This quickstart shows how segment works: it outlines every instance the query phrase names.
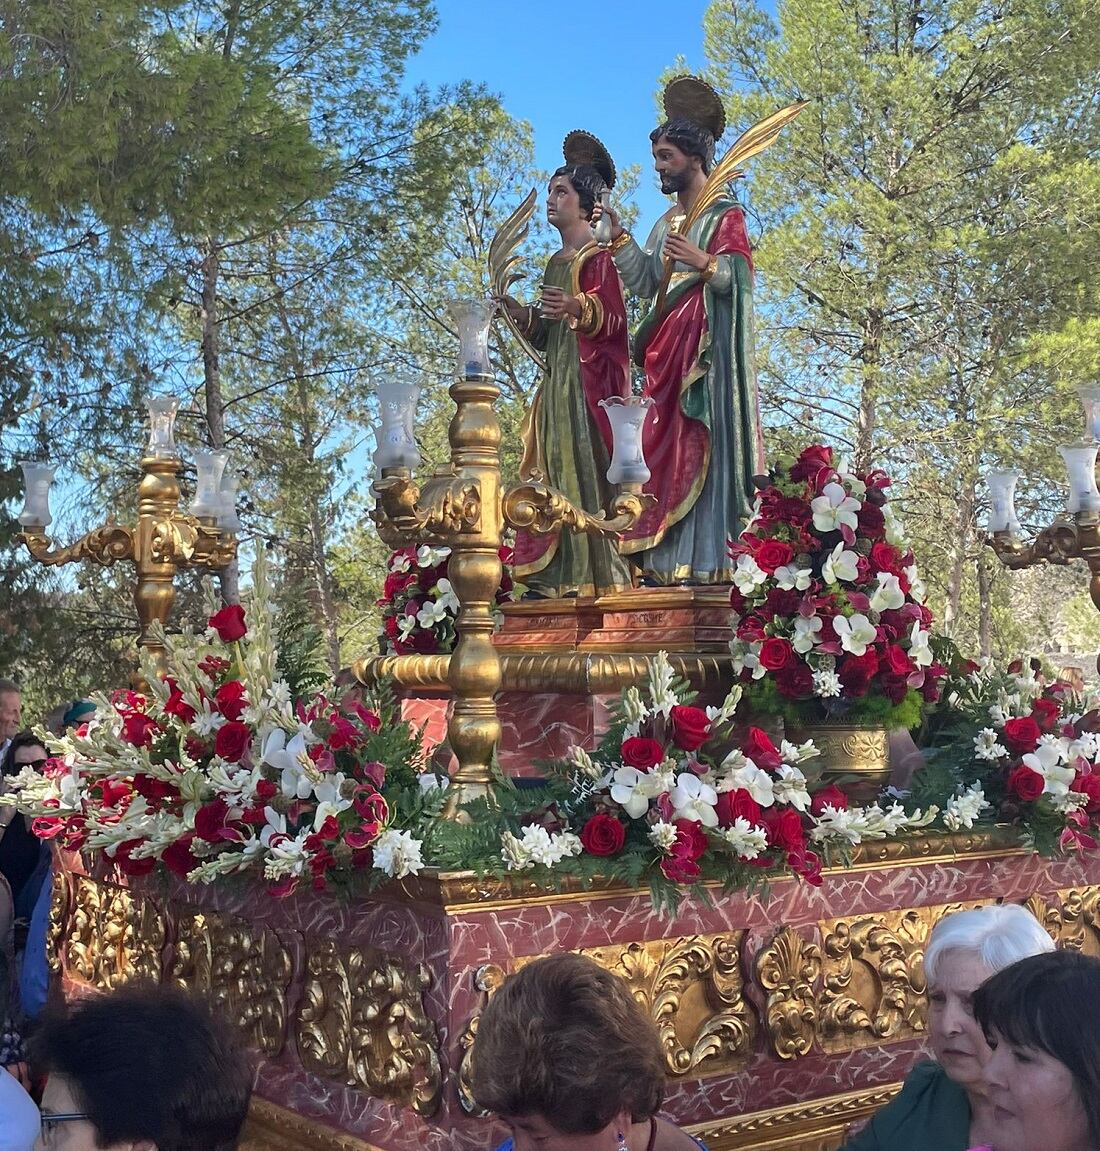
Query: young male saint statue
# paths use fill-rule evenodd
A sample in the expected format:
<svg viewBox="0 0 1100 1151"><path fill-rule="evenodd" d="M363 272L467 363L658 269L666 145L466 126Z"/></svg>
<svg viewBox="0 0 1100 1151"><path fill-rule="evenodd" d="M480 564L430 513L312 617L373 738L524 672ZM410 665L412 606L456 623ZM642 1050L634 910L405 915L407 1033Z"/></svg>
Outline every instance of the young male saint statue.
<svg viewBox="0 0 1100 1151"><path fill-rule="evenodd" d="M643 428L644 454L653 477L645 488L659 500L626 535L621 549L642 566L642 582L651 585L730 583L733 577L726 541L737 538L750 513L754 489L753 476L763 471L763 453L753 349L752 260L742 212L734 199L723 193L682 235L681 230L714 165L714 148L726 125L721 100L706 84L690 76L671 80L663 95L667 120L651 134L652 153L663 191L677 200L654 227L642 249L611 212L611 251L627 290L654 302L635 335L634 358L645 370L645 391L656 407ZM667 259L673 262L666 292L660 297Z"/></svg>
<svg viewBox="0 0 1100 1151"><path fill-rule="evenodd" d="M611 255L594 243L590 220L601 193L615 184L615 167L601 143L588 133L572 132L564 142L565 165L552 174L547 195L547 220L561 235L561 248L547 264L538 308L504 297L503 304L531 344L543 354L547 366L523 425L524 450L519 473L522 479L541 478L565 494L575 506L594 513L607 508L614 491L606 479L612 444L610 425L599 400L630 394L630 368L626 314L621 285ZM540 598L591 597L631 587L629 567L612 538L563 532L550 534L516 533L514 576L528 586L527 596Z"/></svg>

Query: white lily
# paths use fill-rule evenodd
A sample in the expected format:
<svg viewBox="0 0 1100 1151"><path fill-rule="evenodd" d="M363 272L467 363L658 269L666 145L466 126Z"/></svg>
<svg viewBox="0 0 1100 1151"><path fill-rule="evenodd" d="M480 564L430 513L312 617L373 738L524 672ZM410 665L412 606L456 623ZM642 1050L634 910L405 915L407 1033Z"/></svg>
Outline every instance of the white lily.
<svg viewBox="0 0 1100 1151"><path fill-rule="evenodd" d="M417 550L417 562L420 567L435 567L450 555L451 549L447 547L432 548L428 545L421 545Z"/></svg>
<svg viewBox="0 0 1100 1151"><path fill-rule="evenodd" d="M837 530L842 526L848 526L854 531L858 525L857 514L861 506L860 502L848 494L841 484L833 482L825 485L822 494L811 501L811 509L813 513L813 522L818 531L825 532Z"/></svg>
<svg viewBox="0 0 1100 1151"><path fill-rule="evenodd" d="M877 572L876 577L879 585L872 594L870 600L870 606L872 610L879 612L887 610L897 610L904 606L905 598L898 577L888 572Z"/></svg>
<svg viewBox="0 0 1100 1151"><path fill-rule="evenodd" d="M318 802L314 822L314 830L318 831L328 816L338 817L344 811L352 806L352 800L343 796L342 791L345 777L341 772L333 775L325 775L319 783L314 784L313 792Z"/></svg>
<svg viewBox="0 0 1100 1151"><path fill-rule="evenodd" d="M745 764L731 771L719 784L722 791L746 790L761 807L771 807L775 802L775 797L772 777L765 771L756 766L750 759Z"/></svg>
<svg viewBox="0 0 1100 1151"><path fill-rule="evenodd" d="M635 768L623 765L614 772L610 794L613 801L621 805L630 817L636 819L644 815L649 809L649 781L647 775Z"/></svg>
<svg viewBox="0 0 1100 1151"><path fill-rule="evenodd" d="M844 650L856 656L862 656L866 651L868 646L876 640L877 630L864 613L855 613L852 617L836 616L833 621L833 628Z"/></svg>
<svg viewBox="0 0 1100 1151"><path fill-rule="evenodd" d="M794 564L778 566L774 573L777 585L782 590L792 590L803 591L809 589L812 579L812 570L807 568L799 568Z"/></svg>
<svg viewBox="0 0 1100 1151"><path fill-rule="evenodd" d="M320 780L320 774L306 752L308 744L314 741L308 729L300 725L298 731L288 742L285 731L277 728L270 733L264 745L262 755L263 761L282 773L280 783L283 794L288 798L307 799L312 792L314 783Z"/></svg>
<svg viewBox="0 0 1100 1151"><path fill-rule="evenodd" d="M908 653L918 667L928 667L933 661L933 654L929 645L930 632L922 629L920 620L914 622L910 635L910 647Z"/></svg>
<svg viewBox="0 0 1100 1151"><path fill-rule="evenodd" d="M820 634L823 625L820 617L806 617L798 616L795 621L792 643L795 651L804 654L810 652L816 644L820 642Z"/></svg>
<svg viewBox="0 0 1100 1151"><path fill-rule="evenodd" d="M743 553L738 557L733 576L733 584L745 595L749 595L767 580L768 576L759 566L753 557Z"/></svg>
<svg viewBox="0 0 1100 1151"><path fill-rule="evenodd" d="M715 807L717 803L717 794L714 788L692 773L683 772L678 775L675 787L671 790L669 797L674 809L673 818L699 822L705 827L717 827L718 819Z"/></svg>
<svg viewBox="0 0 1100 1151"><path fill-rule="evenodd" d="M429 630L436 624L446 619L449 614L445 602L438 600L427 600L416 615L416 621L422 628Z"/></svg>
<svg viewBox="0 0 1100 1151"><path fill-rule="evenodd" d="M858 552L846 549L842 541L832 551L823 564L822 573L822 578L826 583L853 582L858 578Z"/></svg>
<svg viewBox="0 0 1100 1151"><path fill-rule="evenodd" d="M457 614L460 605L458 598L449 580L445 578L441 578L436 585L435 594L439 603L443 604L448 611Z"/></svg>
<svg viewBox="0 0 1100 1151"><path fill-rule="evenodd" d="M1022 757L1021 763L1042 776L1045 781L1043 795L1064 796L1069 792L1076 774L1074 769L1063 762L1061 750L1056 742L1039 745L1034 752L1026 754Z"/></svg>
<svg viewBox="0 0 1100 1151"><path fill-rule="evenodd" d="M916 563L904 567L904 573L910 585L910 594L915 601L923 603L927 594L927 590L923 581L919 577Z"/></svg>

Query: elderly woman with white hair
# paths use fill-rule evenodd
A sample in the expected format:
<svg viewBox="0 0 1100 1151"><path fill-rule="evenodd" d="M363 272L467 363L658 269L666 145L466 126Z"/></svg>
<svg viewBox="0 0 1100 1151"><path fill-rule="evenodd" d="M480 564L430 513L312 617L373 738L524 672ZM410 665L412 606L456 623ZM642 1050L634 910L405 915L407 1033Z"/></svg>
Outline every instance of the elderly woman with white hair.
<svg viewBox="0 0 1100 1151"><path fill-rule="evenodd" d="M935 1061L921 1061L908 1075L899 1094L843 1145L842 1151L962 1151L991 1141L993 1112L981 1070L990 1052L972 1010L973 994L986 979L1023 958L1054 950L1053 940L1029 911L1018 905L991 905L946 916L934 927L925 953L924 969L929 1001L928 1030Z"/></svg>

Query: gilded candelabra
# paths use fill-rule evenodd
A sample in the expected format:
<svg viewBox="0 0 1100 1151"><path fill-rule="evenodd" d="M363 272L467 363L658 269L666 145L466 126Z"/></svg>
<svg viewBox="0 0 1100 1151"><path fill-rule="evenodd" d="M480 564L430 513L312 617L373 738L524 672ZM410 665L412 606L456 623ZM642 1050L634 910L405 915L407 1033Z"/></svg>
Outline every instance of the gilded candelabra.
<svg viewBox="0 0 1100 1151"><path fill-rule="evenodd" d="M226 451L196 452L199 478L190 514L181 512L178 475L183 465L174 441L174 421L179 402L170 396L149 400L151 430L148 447L141 461L142 476L137 489L137 522L131 527L109 522L92 530L67 547L53 547L45 528L51 521L48 495L55 471L45 464L23 463L26 501L19 519L23 529L20 538L36 561L50 567L88 560L104 567L123 560L134 565L136 576L134 599L140 626L138 643L151 652L163 671L165 650L152 632L154 621L166 626L175 598L174 578L179 570L190 567L216 571L231 563L237 552L235 501L236 480L225 474L227 455Z"/></svg>
<svg viewBox="0 0 1100 1151"><path fill-rule="evenodd" d="M489 370L488 331L493 309L486 301L456 301L450 306L460 334L459 371L448 392L457 407L449 426L450 464L440 469L420 488L411 475L419 459L412 424L419 387L405 379L391 379L378 388L382 421L375 461L379 475L372 487L376 500L373 518L384 541L393 547L423 543L451 547L448 576L459 603L456 646L446 663L446 678L454 700L448 725L448 740L458 763L448 790L447 813L454 818L463 803L486 792L491 778L490 764L502 730L494 699L501 686L501 661L492 640L495 625L493 612L503 573L499 556L505 524L537 533L567 530L614 536L628 529L654 500L641 489L648 476L641 454L641 429L650 401L616 401L607 408L616 437L609 479L618 488L609 516L577 508L560 492L536 479L501 492L500 424L494 406L501 392ZM437 656L404 656L414 679L418 663L436 665Z"/></svg>

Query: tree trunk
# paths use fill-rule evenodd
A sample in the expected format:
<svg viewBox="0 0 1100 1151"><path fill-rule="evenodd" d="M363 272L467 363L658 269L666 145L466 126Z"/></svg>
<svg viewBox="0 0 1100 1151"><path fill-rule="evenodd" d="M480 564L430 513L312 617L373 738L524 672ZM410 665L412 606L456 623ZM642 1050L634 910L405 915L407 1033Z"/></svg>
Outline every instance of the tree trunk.
<svg viewBox="0 0 1100 1151"><path fill-rule="evenodd" d="M988 554L983 546L976 558L976 565L978 592L978 627L980 656L984 659L992 656L992 626L991 575Z"/></svg>
<svg viewBox="0 0 1100 1151"><path fill-rule="evenodd" d="M863 365L854 452L853 469L858 472L868 470L874 463L874 439L877 423L876 400L879 382L883 321L881 311L872 308L867 311L863 323L863 346L860 353Z"/></svg>
<svg viewBox="0 0 1100 1151"><path fill-rule="evenodd" d="M214 448L223 448L225 444L224 411L225 407L220 378L218 312L219 249L215 241L211 238L206 244L201 265L202 277L202 350L204 381L205 413L210 445ZM239 563L235 560L218 574L222 599L225 604L239 603Z"/></svg>
<svg viewBox="0 0 1100 1151"><path fill-rule="evenodd" d="M976 479L973 471L968 465L962 478L958 495L956 525L951 551L951 565L949 570L944 615L944 633L952 636L960 614L966 564L970 544L976 494Z"/></svg>

